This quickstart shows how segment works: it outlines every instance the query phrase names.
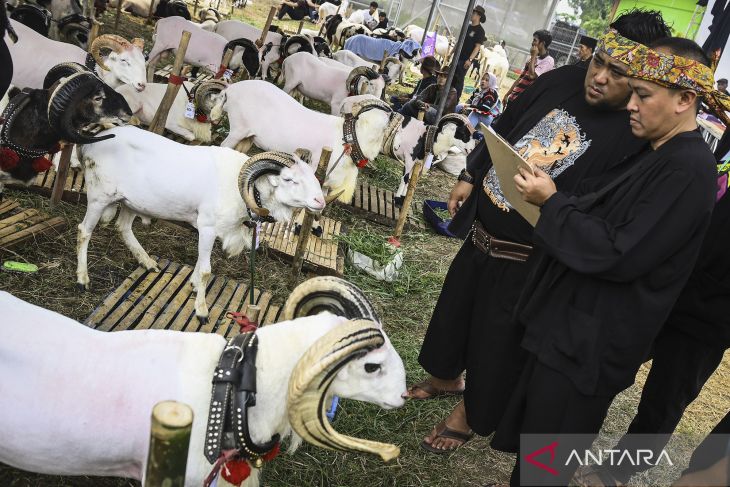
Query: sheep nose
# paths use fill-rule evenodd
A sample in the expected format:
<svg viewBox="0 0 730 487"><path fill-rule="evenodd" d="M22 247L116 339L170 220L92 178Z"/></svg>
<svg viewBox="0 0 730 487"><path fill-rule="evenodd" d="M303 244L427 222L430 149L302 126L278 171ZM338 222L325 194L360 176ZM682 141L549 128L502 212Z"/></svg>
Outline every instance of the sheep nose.
<svg viewBox="0 0 730 487"><path fill-rule="evenodd" d="M145 89L146 85L145 83L137 83L136 86L136 90L139 92L143 91Z"/></svg>
<svg viewBox="0 0 730 487"><path fill-rule="evenodd" d="M319 196L314 198L315 203L316 207L320 208L324 208L325 206L325 201L323 197L319 197Z"/></svg>

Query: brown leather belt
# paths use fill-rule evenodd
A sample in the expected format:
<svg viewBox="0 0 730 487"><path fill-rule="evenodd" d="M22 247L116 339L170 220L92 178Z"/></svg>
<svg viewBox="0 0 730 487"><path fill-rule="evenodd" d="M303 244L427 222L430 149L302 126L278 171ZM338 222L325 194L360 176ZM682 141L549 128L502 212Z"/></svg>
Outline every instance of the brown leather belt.
<svg viewBox="0 0 730 487"><path fill-rule="evenodd" d="M495 258L523 262L527 261L532 250L532 246L517 243L494 238L486 231L481 223L477 221L472 226L471 234L473 243L477 249Z"/></svg>

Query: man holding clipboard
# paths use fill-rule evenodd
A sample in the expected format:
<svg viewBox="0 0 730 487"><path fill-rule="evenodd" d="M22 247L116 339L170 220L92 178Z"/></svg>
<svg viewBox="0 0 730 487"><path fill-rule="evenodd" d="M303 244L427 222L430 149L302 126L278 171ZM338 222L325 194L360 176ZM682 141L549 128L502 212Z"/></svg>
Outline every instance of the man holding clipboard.
<svg viewBox="0 0 730 487"><path fill-rule="evenodd" d="M533 227L512 208L505 197L485 145L481 144L468 158L467 169L451 193L448 207L454 216L450 229L466 241L452 263L429 325L418 360L430 377L411 387L408 396L415 399L428 399L442 395L464 392L464 401L423 440L422 447L435 453L444 453L457 448L475 433L486 436L496 429L524 363L521 330L512 323L512 315L529 269L526 264L531 252ZM572 192L583 179L604 173L628 156L638 151L643 144L631 134L626 106L631 92L624 74L626 67L603 52L598 51L588 71L575 66L566 66L544 74L503 113L495 128L525 159L542 168L561 188ZM619 17L612 25L624 36L645 43L671 34L658 12L633 11ZM466 389L462 377L464 369L467 373Z"/></svg>

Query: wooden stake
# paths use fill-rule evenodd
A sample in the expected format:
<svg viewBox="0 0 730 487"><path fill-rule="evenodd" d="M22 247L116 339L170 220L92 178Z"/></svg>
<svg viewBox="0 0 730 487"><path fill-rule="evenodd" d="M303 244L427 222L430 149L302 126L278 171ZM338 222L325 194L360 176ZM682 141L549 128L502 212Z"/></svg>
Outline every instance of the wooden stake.
<svg viewBox="0 0 730 487"><path fill-rule="evenodd" d="M384 70L385 64L386 59L388 52L387 50L384 50L383 57L380 64L380 70L381 72Z"/></svg>
<svg viewBox="0 0 730 487"><path fill-rule="evenodd" d="M296 34L298 35L301 34L302 29L303 29L304 22L302 19L299 23Z"/></svg>
<svg viewBox="0 0 730 487"><path fill-rule="evenodd" d="M100 28L103 24L99 23L94 17L91 17L91 28L87 44L89 51L94 40L98 37Z"/></svg>
<svg viewBox="0 0 730 487"><path fill-rule="evenodd" d="M290 283L291 287L295 286L298 280L304 261L304 255L307 250L315 215L316 214L306 209L303 219L293 260L291 280ZM325 175L332 153L332 149L328 147L322 148L321 156L315 174L316 178L320 181L324 181Z"/></svg>
<svg viewBox="0 0 730 487"><path fill-rule="evenodd" d="M416 187L424 164L424 160L417 160L414 165L409 181L406 194L399 215L393 236L397 239L401 237L406 220L410 211L411 205L415 192Z"/></svg>
<svg viewBox="0 0 730 487"><path fill-rule="evenodd" d="M221 62L221 66L225 66L226 70L227 69L233 56L234 50L230 48L225 51L223 58ZM225 74L223 70L221 73L214 78L219 79Z"/></svg>
<svg viewBox="0 0 730 487"><path fill-rule="evenodd" d="M148 458L145 479L145 487L183 487L185 482L185 475L193 418L193 411L191 407L185 404L174 401L164 401L155 405L152 411L152 419Z"/></svg>
<svg viewBox="0 0 730 487"><path fill-rule="evenodd" d="M195 0L194 3L192 17L195 18L197 14L197 12L199 0Z"/></svg>
<svg viewBox="0 0 730 487"><path fill-rule="evenodd" d="M63 146L57 171L51 194L51 206L55 206L61 201L70 165L70 159L74 145L69 143L68 143Z"/></svg>
<svg viewBox="0 0 730 487"><path fill-rule="evenodd" d="M270 9L265 25L262 31L261 36L255 43L259 50L263 46L267 35L268 35L269 29L272 23L274 16L276 12L276 7L272 6Z"/></svg>
<svg viewBox="0 0 730 487"><path fill-rule="evenodd" d="M122 0L118 0L117 3L117 9L115 13L114 30L115 35L118 31L119 22L120 20ZM150 0L153 1L155 0Z"/></svg>
<svg viewBox="0 0 730 487"><path fill-rule="evenodd" d="M161 135L164 131L169 111L181 86L168 81L167 89L149 128L149 131ZM180 75L191 34L189 31L183 31L171 73L170 78L174 75L179 77Z"/></svg>
<svg viewBox="0 0 730 487"><path fill-rule="evenodd" d="M155 4L155 0L151 0L150 7L149 9L147 18L145 22L148 26L152 21L152 20ZM121 0L117 0L120 2L121 4Z"/></svg>

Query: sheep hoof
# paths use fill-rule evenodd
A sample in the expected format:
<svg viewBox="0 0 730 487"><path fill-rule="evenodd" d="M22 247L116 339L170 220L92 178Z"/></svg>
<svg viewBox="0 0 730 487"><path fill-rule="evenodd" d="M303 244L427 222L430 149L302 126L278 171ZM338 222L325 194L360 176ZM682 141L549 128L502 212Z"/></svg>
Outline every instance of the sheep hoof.
<svg viewBox="0 0 730 487"><path fill-rule="evenodd" d="M323 236L323 229L321 226L317 226L317 227L312 229L312 234L320 238Z"/></svg>
<svg viewBox="0 0 730 487"><path fill-rule="evenodd" d="M294 227L294 235L299 235L301 231L302 225L297 223Z"/></svg>
<svg viewBox="0 0 730 487"><path fill-rule="evenodd" d="M403 196L396 196L398 197L394 197L393 201L395 206L399 208L402 208L404 201L405 197Z"/></svg>
<svg viewBox="0 0 730 487"><path fill-rule="evenodd" d="M200 327L207 325L208 321L208 317L206 316L197 316L196 314L196 318L198 319Z"/></svg>
<svg viewBox="0 0 730 487"><path fill-rule="evenodd" d="M76 287L79 292L85 292L89 290L89 284L76 283Z"/></svg>

